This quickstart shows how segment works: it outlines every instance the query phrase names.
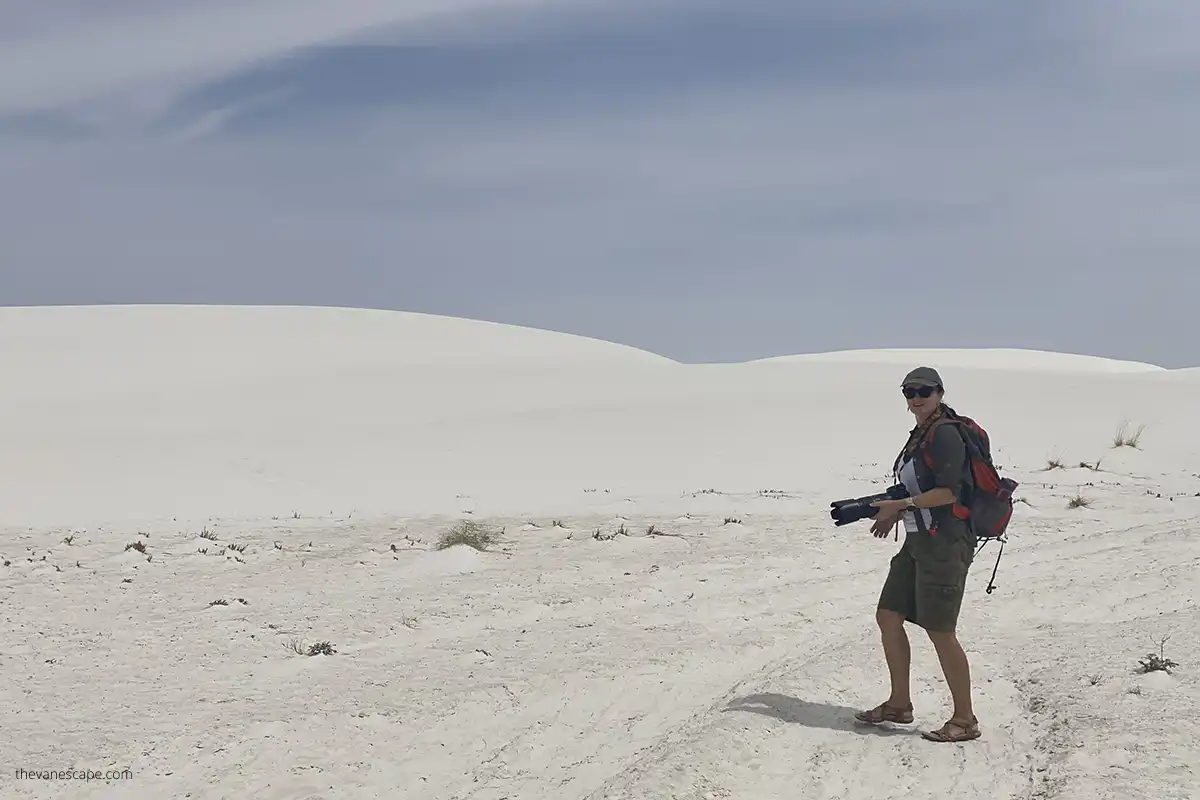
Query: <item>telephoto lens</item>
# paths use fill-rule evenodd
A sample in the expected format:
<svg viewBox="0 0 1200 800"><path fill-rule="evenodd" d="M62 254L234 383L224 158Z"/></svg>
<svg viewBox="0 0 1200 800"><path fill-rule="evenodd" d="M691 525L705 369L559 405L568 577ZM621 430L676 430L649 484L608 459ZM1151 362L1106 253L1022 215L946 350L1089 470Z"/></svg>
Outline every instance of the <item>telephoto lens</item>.
<svg viewBox="0 0 1200 800"><path fill-rule="evenodd" d="M831 516L838 527L876 516L878 509L872 507L872 503L882 500L891 499L902 499L910 496L907 488L902 484L897 484L888 488L885 492L860 498L852 498L831 502Z"/></svg>

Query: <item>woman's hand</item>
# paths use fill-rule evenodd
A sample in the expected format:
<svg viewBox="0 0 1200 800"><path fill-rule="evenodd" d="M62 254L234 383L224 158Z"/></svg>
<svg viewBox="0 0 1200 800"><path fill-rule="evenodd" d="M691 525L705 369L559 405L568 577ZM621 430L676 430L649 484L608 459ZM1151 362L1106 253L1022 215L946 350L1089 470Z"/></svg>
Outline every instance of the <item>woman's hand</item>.
<svg viewBox="0 0 1200 800"><path fill-rule="evenodd" d="M877 538L887 538L902 516L903 510L901 512L890 515L882 513L877 514L871 528L871 533Z"/></svg>
<svg viewBox="0 0 1200 800"><path fill-rule="evenodd" d="M907 499L896 500L887 499L873 502L872 506L878 509L871 531L876 538L887 538L906 510L907 504Z"/></svg>
<svg viewBox="0 0 1200 800"><path fill-rule="evenodd" d="M897 519L905 512L907 505L907 499L894 500L889 499L872 502L872 506L878 509L878 518L893 517Z"/></svg>

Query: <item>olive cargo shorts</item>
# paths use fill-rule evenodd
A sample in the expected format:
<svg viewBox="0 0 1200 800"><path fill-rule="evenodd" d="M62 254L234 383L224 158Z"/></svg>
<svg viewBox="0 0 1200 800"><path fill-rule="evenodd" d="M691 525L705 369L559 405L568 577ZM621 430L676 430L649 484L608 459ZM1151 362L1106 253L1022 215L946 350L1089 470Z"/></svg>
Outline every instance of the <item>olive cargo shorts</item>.
<svg viewBox="0 0 1200 800"><path fill-rule="evenodd" d="M907 620L929 631L949 632L955 630L963 599L966 579L974 554L974 545L970 536L949 536L943 529L937 536L921 533L908 534L901 549L891 560L890 569L879 597L878 608L902 613Z"/></svg>

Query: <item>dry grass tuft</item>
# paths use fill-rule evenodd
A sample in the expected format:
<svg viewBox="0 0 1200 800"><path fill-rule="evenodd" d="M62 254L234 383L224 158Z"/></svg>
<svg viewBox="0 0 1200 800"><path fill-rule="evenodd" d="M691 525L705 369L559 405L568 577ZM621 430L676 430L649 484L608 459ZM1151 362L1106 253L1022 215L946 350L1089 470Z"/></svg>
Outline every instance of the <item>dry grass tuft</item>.
<svg viewBox="0 0 1200 800"><path fill-rule="evenodd" d="M1123 421L1114 435L1113 442L1113 448L1128 447L1136 449L1140 449L1140 441L1145 429L1145 424L1141 425L1131 434L1128 430L1129 425L1128 421Z"/></svg>

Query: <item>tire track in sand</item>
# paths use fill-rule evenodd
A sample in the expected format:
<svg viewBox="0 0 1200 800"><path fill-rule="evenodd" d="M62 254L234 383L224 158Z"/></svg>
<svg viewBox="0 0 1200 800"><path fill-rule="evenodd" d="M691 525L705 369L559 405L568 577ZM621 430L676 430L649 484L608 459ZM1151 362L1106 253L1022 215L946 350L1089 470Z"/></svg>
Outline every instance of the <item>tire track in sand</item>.
<svg viewBox="0 0 1200 800"><path fill-rule="evenodd" d="M879 693L882 661L877 638L869 628L860 637L807 648L803 654L774 661L739 682L715 702L647 748L587 796L586 800L695 800L712 797L735 797L742 800L788 797L884 800L891 798L986 798L990 800L1028 800L1037 732L1029 719L1016 681L992 679L975 688L976 708L984 727L984 738L960 745L925 741L919 730L938 727L948 715L946 693L936 661L918 659L919 643L914 640L913 689L918 721L912 726L871 727L854 724L853 715L864 693Z"/></svg>

